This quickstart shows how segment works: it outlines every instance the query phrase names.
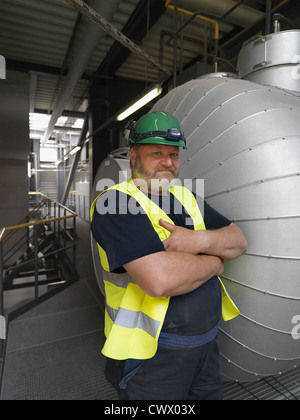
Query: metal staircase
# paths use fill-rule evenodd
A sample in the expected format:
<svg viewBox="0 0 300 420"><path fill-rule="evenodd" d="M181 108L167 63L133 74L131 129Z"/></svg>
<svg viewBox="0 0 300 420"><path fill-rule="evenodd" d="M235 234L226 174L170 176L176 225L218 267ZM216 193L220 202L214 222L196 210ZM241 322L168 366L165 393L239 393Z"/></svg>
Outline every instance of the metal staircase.
<svg viewBox="0 0 300 420"><path fill-rule="evenodd" d="M35 198L40 197L40 201L20 223L15 226L5 227L0 230L0 316L5 317L9 320L37 304L42 299L46 299L50 287L72 283L78 279L76 268L76 213L40 193L36 193ZM12 314L5 306L5 301L4 297L6 292L26 288L34 289L34 298L24 305L23 301ZM0 359L3 353L3 340L0 340ZM48 286L45 294L45 287L41 293L42 286Z"/></svg>

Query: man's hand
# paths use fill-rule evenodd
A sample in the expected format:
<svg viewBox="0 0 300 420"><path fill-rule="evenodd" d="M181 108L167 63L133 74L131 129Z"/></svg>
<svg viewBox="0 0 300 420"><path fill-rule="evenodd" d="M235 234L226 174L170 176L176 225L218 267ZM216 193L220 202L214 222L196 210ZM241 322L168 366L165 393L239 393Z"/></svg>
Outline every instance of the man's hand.
<svg viewBox="0 0 300 420"><path fill-rule="evenodd" d="M160 225L164 228L171 232L171 236L163 242L166 251L187 252L196 255L200 253L199 249L202 237L204 242L205 240L205 231L197 232L203 234L200 239L200 234L197 238L194 230L189 229L174 225L167 222L160 218Z"/></svg>
<svg viewBox="0 0 300 420"><path fill-rule="evenodd" d="M195 255L202 254L217 256L225 260L232 260L237 258L246 252L248 245L245 237L241 229L236 224L232 223L229 226L216 230L196 231L173 225L161 219L160 220L160 225L171 232L171 236L163 242L167 251L184 252L190 253Z"/></svg>

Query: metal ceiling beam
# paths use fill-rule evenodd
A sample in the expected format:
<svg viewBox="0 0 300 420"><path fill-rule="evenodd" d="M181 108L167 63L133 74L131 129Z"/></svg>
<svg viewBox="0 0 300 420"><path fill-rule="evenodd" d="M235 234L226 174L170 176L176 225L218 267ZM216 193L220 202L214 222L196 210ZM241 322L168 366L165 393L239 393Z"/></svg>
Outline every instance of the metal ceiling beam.
<svg viewBox="0 0 300 420"><path fill-rule="evenodd" d="M123 29L123 33L129 38L134 40L137 43L141 42L147 34L147 31L152 29L152 28L166 11L166 9L164 1L158 0L141 0L134 11ZM125 61L130 56L131 52L121 44L116 41L111 48L104 60L101 64L96 73L99 75L114 75Z"/></svg>
<svg viewBox="0 0 300 420"><path fill-rule="evenodd" d="M30 102L29 111L30 113L34 113L35 106L35 102L37 86L37 77L36 73L34 73L30 72L30 99L29 97Z"/></svg>
<svg viewBox="0 0 300 420"><path fill-rule="evenodd" d="M90 21L89 21L85 32L82 38L81 43L65 81L61 94L53 111L50 122L42 142L43 147L50 137L54 127L58 119L62 114L66 105L71 97L73 90L79 79L80 79L86 68L88 63L100 41L105 34L99 27ZM107 19L111 21L121 0L97 0L94 7L96 11Z"/></svg>
<svg viewBox="0 0 300 420"><path fill-rule="evenodd" d="M168 69L165 68L157 61L145 51L138 46L115 26L111 23L102 15L92 8L86 3L82 0L66 0L73 4L74 7L84 14L94 23L101 27L105 31L112 37L119 42L133 53L142 58L167 75L170 76L171 74Z"/></svg>

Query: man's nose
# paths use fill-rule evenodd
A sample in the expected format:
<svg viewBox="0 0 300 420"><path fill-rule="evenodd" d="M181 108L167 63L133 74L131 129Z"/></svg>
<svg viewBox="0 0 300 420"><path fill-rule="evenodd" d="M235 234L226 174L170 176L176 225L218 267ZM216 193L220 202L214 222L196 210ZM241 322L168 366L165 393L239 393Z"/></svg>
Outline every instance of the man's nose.
<svg viewBox="0 0 300 420"><path fill-rule="evenodd" d="M166 167L170 167L173 166L173 162L170 156L166 156L162 158L161 163L162 165Z"/></svg>

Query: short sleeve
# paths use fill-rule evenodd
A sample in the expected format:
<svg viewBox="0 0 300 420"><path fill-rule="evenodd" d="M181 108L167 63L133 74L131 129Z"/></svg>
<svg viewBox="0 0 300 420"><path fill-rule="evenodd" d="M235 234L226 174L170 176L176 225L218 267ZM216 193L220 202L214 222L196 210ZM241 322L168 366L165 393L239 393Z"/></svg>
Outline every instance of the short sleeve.
<svg viewBox="0 0 300 420"><path fill-rule="evenodd" d="M222 228L230 225L231 221L224 216L213 208L205 201L204 206L204 219L206 227L209 230L213 230Z"/></svg>
<svg viewBox="0 0 300 420"><path fill-rule="evenodd" d="M97 202L91 226L92 233L95 239L105 251L107 255L110 271L118 272L122 271L123 265L142 257L158 252L165 251L163 244L153 227L149 219L137 202L133 210L131 201L131 208L129 209L129 201L130 197L126 194L115 190L109 190L100 196Z"/></svg>

